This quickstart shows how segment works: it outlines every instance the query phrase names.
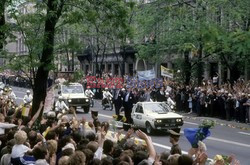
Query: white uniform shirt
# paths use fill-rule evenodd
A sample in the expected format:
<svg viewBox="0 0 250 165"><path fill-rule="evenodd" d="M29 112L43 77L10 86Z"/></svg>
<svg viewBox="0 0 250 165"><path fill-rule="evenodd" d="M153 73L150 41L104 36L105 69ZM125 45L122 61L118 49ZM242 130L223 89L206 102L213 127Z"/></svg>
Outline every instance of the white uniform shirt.
<svg viewBox="0 0 250 165"><path fill-rule="evenodd" d="M56 103L55 108L56 106L56 111L59 111L64 109L69 110L68 106L66 105L64 101L59 101L59 99Z"/></svg>
<svg viewBox="0 0 250 165"><path fill-rule="evenodd" d="M23 101L25 104L28 103L32 102L33 98L31 94L27 95L27 93L24 97Z"/></svg>
<svg viewBox="0 0 250 165"><path fill-rule="evenodd" d="M103 91L103 99L105 99L109 97L113 98L111 97L113 97L111 93L108 91Z"/></svg>
<svg viewBox="0 0 250 165"><path fill-rule="evenodd" d="M88 89L85 91L85 95L88 97L93 96L95 94L89 89Z"/></svg>

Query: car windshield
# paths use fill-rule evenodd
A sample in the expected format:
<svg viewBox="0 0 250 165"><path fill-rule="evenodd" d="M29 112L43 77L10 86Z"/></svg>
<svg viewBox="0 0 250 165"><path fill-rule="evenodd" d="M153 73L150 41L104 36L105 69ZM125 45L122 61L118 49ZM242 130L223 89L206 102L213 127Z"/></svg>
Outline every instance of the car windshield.
<svg viewBox="0 0 250 165"><path fill-rule="evenodd" d="M147 111L149 113L167 113L169 112L167 104L163 103L147 103L149 104L144 104L144 108L146 112Z"/></svg>
<svg viewBox="0 0 250 165"><path fill-rule="evenodd" d="M72 94L75 93L73 94L81 93L85 93L83 91L83 87L79 85L63 85L62 88L62 93L67 93Z"/></svg>

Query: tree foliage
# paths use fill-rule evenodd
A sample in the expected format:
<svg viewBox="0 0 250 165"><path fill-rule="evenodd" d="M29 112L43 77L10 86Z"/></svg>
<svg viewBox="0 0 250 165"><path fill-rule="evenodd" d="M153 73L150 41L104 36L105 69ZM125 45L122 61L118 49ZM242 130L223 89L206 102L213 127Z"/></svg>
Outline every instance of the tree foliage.
<svg viewBox="0 0 250 165"><path fill-rule="evenodd" d="M201 72L204 61L214 58L225 63L227 68L231 69L231 73L235 71L235 69L240 70L241 68L233 67L237 64L245 65L245 61L240 60L249 58L249 16L249 1L245 0L229 1L231 0L199 0L193 1L183 0L179 1L173 0L168 2L159 0L142 6L138 15L139 29L137 37L139 37L139 41L145 37L150 38L149 35L153 36L154 40L147 39L147 44L141 46L139 43L139 57L144 58L150 58L156 55L156 59L160 59L168 54L172 53L179 54L179 58L186 62L182 69L184 73L189 74L185 70L185 68L194 70L196 69L199 73L193 77L202 78L202 72ZM189 52L189 58L185 59L185 52ZM191 68L185 67L191 63Z"/></svg>

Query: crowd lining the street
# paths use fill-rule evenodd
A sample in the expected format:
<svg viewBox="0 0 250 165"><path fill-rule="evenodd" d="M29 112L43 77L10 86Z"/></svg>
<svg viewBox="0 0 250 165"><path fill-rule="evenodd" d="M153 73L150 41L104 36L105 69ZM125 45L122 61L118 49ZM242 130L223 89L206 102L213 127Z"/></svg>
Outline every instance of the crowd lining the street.
<svg viewBox="0 0 250 165"><path fill-rule="evenodd" d="M198 148L190 148L188 154L183 154L181 148L178 143L180 135L178 132L170 131L169 139L172 146L170 152L156 153L153 143L151 138L142 131L130 129L125 133L121 130L110 134L108 122L100 122L98 118L98 112L94 111L91 112L92 120L86 121L86 118L78 119L74 109L68 110L73 113L73 118L65 114L57 115L52 111L46 114L39 120L39 115L43 107L43 103L41 103L38 112L32 117L29 115L24 117L22 113L23 108L22 105L16 105L14 95L11 90L6 88L1 92L0 109L1 107L0 117L1 165L7 165L12 164L17 165L21 164L52 165L98 165L96 164L107 165L115 164L122 165L148 165L181 165L206 164L208 158L205 144L201 142L197 143ZM121 107L123 107L128 122L130 120L126 113L131 110L131 103L138 101L168 101L168 98L176 100L176 110L179 111L193 112L199 115L205 115L218 116L223 118L228 117L227 99L234 99L232 114L228 119L237 119L244 123L242 109L237 113L236 108L246 108L243 110L247 113L248 101L243 93L248 93L248 86L243 87L245 82L239 81L233 86L225 85L219 88L218 86L210 84L205 84L201 87L194 88L190 86L180 86L176 83L164 80L162 88L158 89L151 87L144 89L127 87L126 81L124 84L125 89L111 89L116 111L119 115ZM226 158L220 155L216 155L212 163L216 165L229 164L239 165L239 161L232 155ZM119 97L123 99L117 108L116 101ZM211 103L207 100L211 93L214 97ZM216 107L219 103L221 109L215 109L211 110L211 106ZM144 143L137 142L134 137L142 139ZM244 103L241 99L246 98ZM224 104L221 104L222 99ZM236 107L237 103L240 106ZM233 95L232 98L229 94Z"/></svg>
<svg viewBox="0 0 250 165"><path fill-rule="evenodd" d="M161 102L164 101L169 103L170 99L174 101L175 103L174 107L177 112L181 112L190 113L194 114L198 116L215 117L222 119L229 120L227 121L234 120L237 122L246 123L250 123L250 85L249 81L244 81L242 78L232 84L228 83L221 84L223 85L218 85L218 79L213 80L209 80L203 81L202 86L192 85L186 86L177 82L169 80L165 78L159 79L139 81L138 78L125 75L123 85L124 89L129 89L133 98L133 103L140 101L157 101ZM117 89L114 84L112 88L109 89L111 93L114 97L115 91L123 89ZM113 76L108 73L104 73L101 78L104 80ZM88 84L85 80L85 85L87 88ZM96 75L96 77L100 77L99 75ZM120 103L119 109L122 105ZM91 76L91 73L87 74Z"/></svg>

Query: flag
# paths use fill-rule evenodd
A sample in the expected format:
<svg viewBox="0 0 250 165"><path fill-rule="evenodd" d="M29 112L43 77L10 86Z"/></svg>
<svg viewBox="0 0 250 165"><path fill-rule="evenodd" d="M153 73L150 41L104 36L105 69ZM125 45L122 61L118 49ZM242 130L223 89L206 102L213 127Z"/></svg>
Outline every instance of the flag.
<svg viewBox="0 0 250 165"><path fill-rule="evenodd" d="M140 81L143 80L151 80L157 77L156 76L154 69L150 69L152 70L141 71L137 71L138 77Z"/></svg>
<svg viewBox="0 0 250 165"><path fill-rule="evenodd" d="M161 65L161 76L167 77L172 79L173 77L173 71L172 70Z"/></svg>

